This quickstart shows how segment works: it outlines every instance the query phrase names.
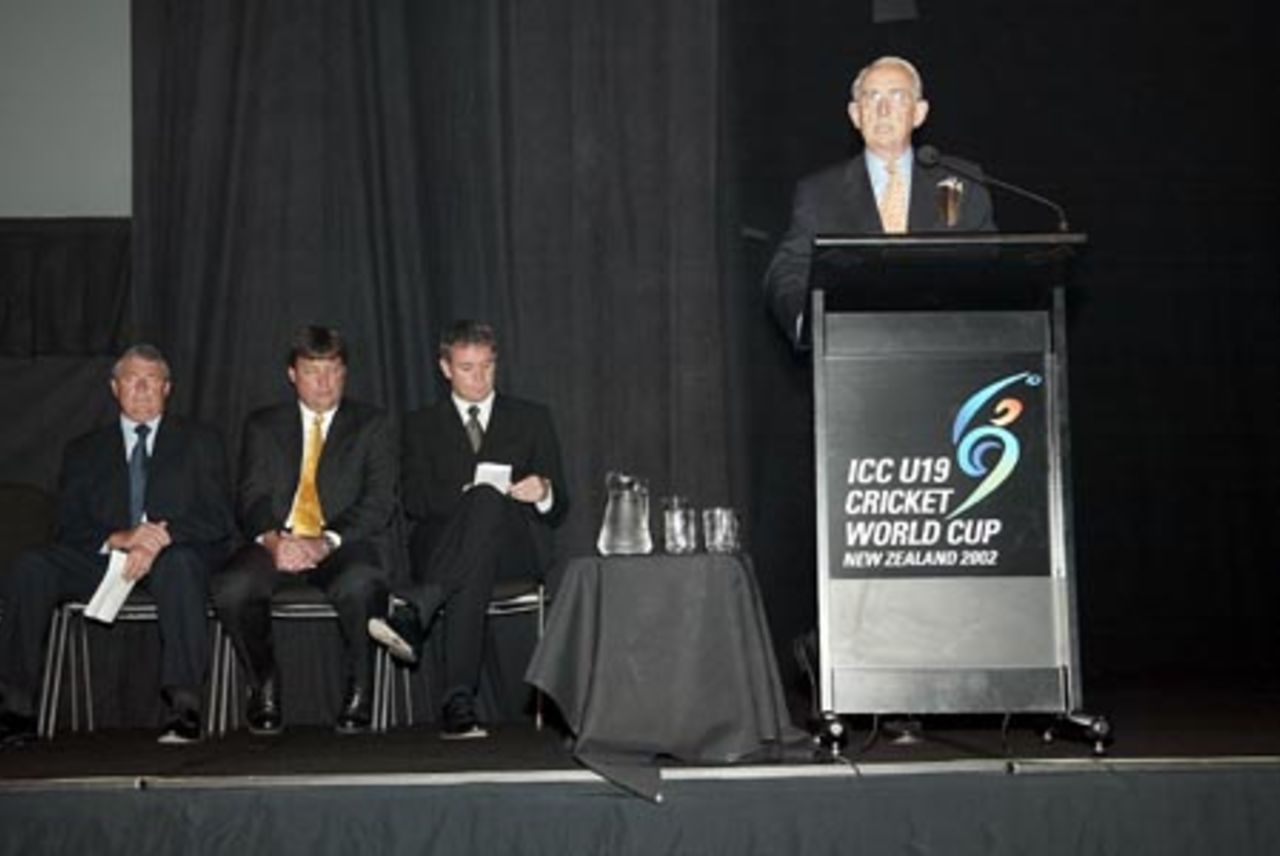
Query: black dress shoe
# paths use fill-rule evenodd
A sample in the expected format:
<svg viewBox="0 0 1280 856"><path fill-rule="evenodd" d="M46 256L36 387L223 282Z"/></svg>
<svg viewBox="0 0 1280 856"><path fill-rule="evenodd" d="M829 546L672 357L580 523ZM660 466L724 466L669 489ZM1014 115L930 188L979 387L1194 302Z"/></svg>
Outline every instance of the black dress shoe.
<svg viewBox="0 0 1280 856"><path fill-rule="evenodd" d="M259 686L251 689L246 712L248 728L251 734L262 736L275 736L282 732L282 715L277 686L274 679L268 679Z"/></svg>
<svg viewBox="0 0 1280 856"><path fill-rule="evenodd" d="M0 711L0 747L9 748L22 746L38 740L37 723L36 717L17 714L6 711Z"/></svg>
<svg viewBox="0 0 1280 856"><path fill-rule="evenodd" d="M475 712L474 696L468 692L455 692L448 700L443 708L441 738L447 740L461 740L485 738L489 732L479 721Z"/></svg>
<svg viewBox="0 0 1280 856"><path fill-rule="evenodd" d="M425 584L411 594L409 600L393 597L386 618L371 618L368 622L368 632L374 640L387 647L393 656L402 661L411 664L418 662L425 642L445 600L443 588L435 584Z"/></svg>
<svg viewBox="0 0 1280 856"><path fill-rule="evenodd" d="M199 713L195 710L186 710L172 716L158 738L158 743L165 745L183 745L198 742L201 737L201 725Z"/></svg>
<svg viewBox="0 0 1280 856"><path fill-rule="evenodd" d="M371 692L365 687L353 683L348 690L335 724L335 729L339 734L348 735L363 733L368 730L371 720Z"/></svg>

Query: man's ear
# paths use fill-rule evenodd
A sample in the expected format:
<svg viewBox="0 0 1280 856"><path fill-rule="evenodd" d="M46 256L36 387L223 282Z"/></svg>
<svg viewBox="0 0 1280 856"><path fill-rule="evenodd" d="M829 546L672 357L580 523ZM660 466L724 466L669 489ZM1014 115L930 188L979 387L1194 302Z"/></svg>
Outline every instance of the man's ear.
<svg viewBox="0 0 1280 856"><path fill-rule="evenodd" d="M924 122L927 116L929 109L929 101L922 99L916 102L914 109L913 124L913 128L919 128Z"/></svg>

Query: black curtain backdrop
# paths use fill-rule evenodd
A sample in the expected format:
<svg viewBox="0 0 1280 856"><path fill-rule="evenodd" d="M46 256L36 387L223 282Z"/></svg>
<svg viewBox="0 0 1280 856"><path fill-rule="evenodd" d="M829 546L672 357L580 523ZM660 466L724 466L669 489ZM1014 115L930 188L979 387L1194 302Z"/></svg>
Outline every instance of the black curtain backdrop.
<svg viewBox="0 0 1280 856"><path fill-rule="evenodd" d="M566 450L568 487L576 505L563 540L571 553L590 549L603 501L603 474L616 467L648 477L655 495L675 490L708 504L730 501L725 302L719 243L719 21L716 2L541 3L534 7L505 0L459 3L376 2L181 3L139 0L134 5L136 152L136 300L140 327L174 355L179 405L235 434L248 408L285 395L282 353L290 329L309 320L339 325L355 345L349 392L398 411L423 405L440 392L433 345L441 325L460 315L491 320L503 338L499 388L550 403Z"/></svg>

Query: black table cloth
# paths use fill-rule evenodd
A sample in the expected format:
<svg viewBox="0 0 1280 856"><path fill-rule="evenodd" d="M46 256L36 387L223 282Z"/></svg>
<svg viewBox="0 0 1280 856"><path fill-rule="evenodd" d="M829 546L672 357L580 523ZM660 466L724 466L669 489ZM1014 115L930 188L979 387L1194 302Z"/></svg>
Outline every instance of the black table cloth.
<svg viewBox="0 0 1280 856"><path fill-rule="evenodd" d="M553 602L545 635L533 656L525 679L555 700L575 738L574 754L586 765L633 790L657 798L657 761L663 756L696 763L730 763L754 757L804 736L790 724L763 607L748 558L717 553L681 556L588 557L571 560Z"/></svg>

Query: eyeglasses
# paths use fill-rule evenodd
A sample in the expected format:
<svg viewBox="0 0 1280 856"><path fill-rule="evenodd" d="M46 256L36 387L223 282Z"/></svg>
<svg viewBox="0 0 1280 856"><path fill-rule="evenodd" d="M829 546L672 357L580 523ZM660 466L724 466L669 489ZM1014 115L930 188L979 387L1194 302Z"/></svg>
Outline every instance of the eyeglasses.
<svg viewBox="0 0 1280 856"><path fill-rule="evenodd" d="M904 89L893 89L888 91L872 90L860 92L857 97L858 103L865 107L876 109L884 102L888 102L893 109L900 109L914 102L916 97L912 91Z"/></svg>

